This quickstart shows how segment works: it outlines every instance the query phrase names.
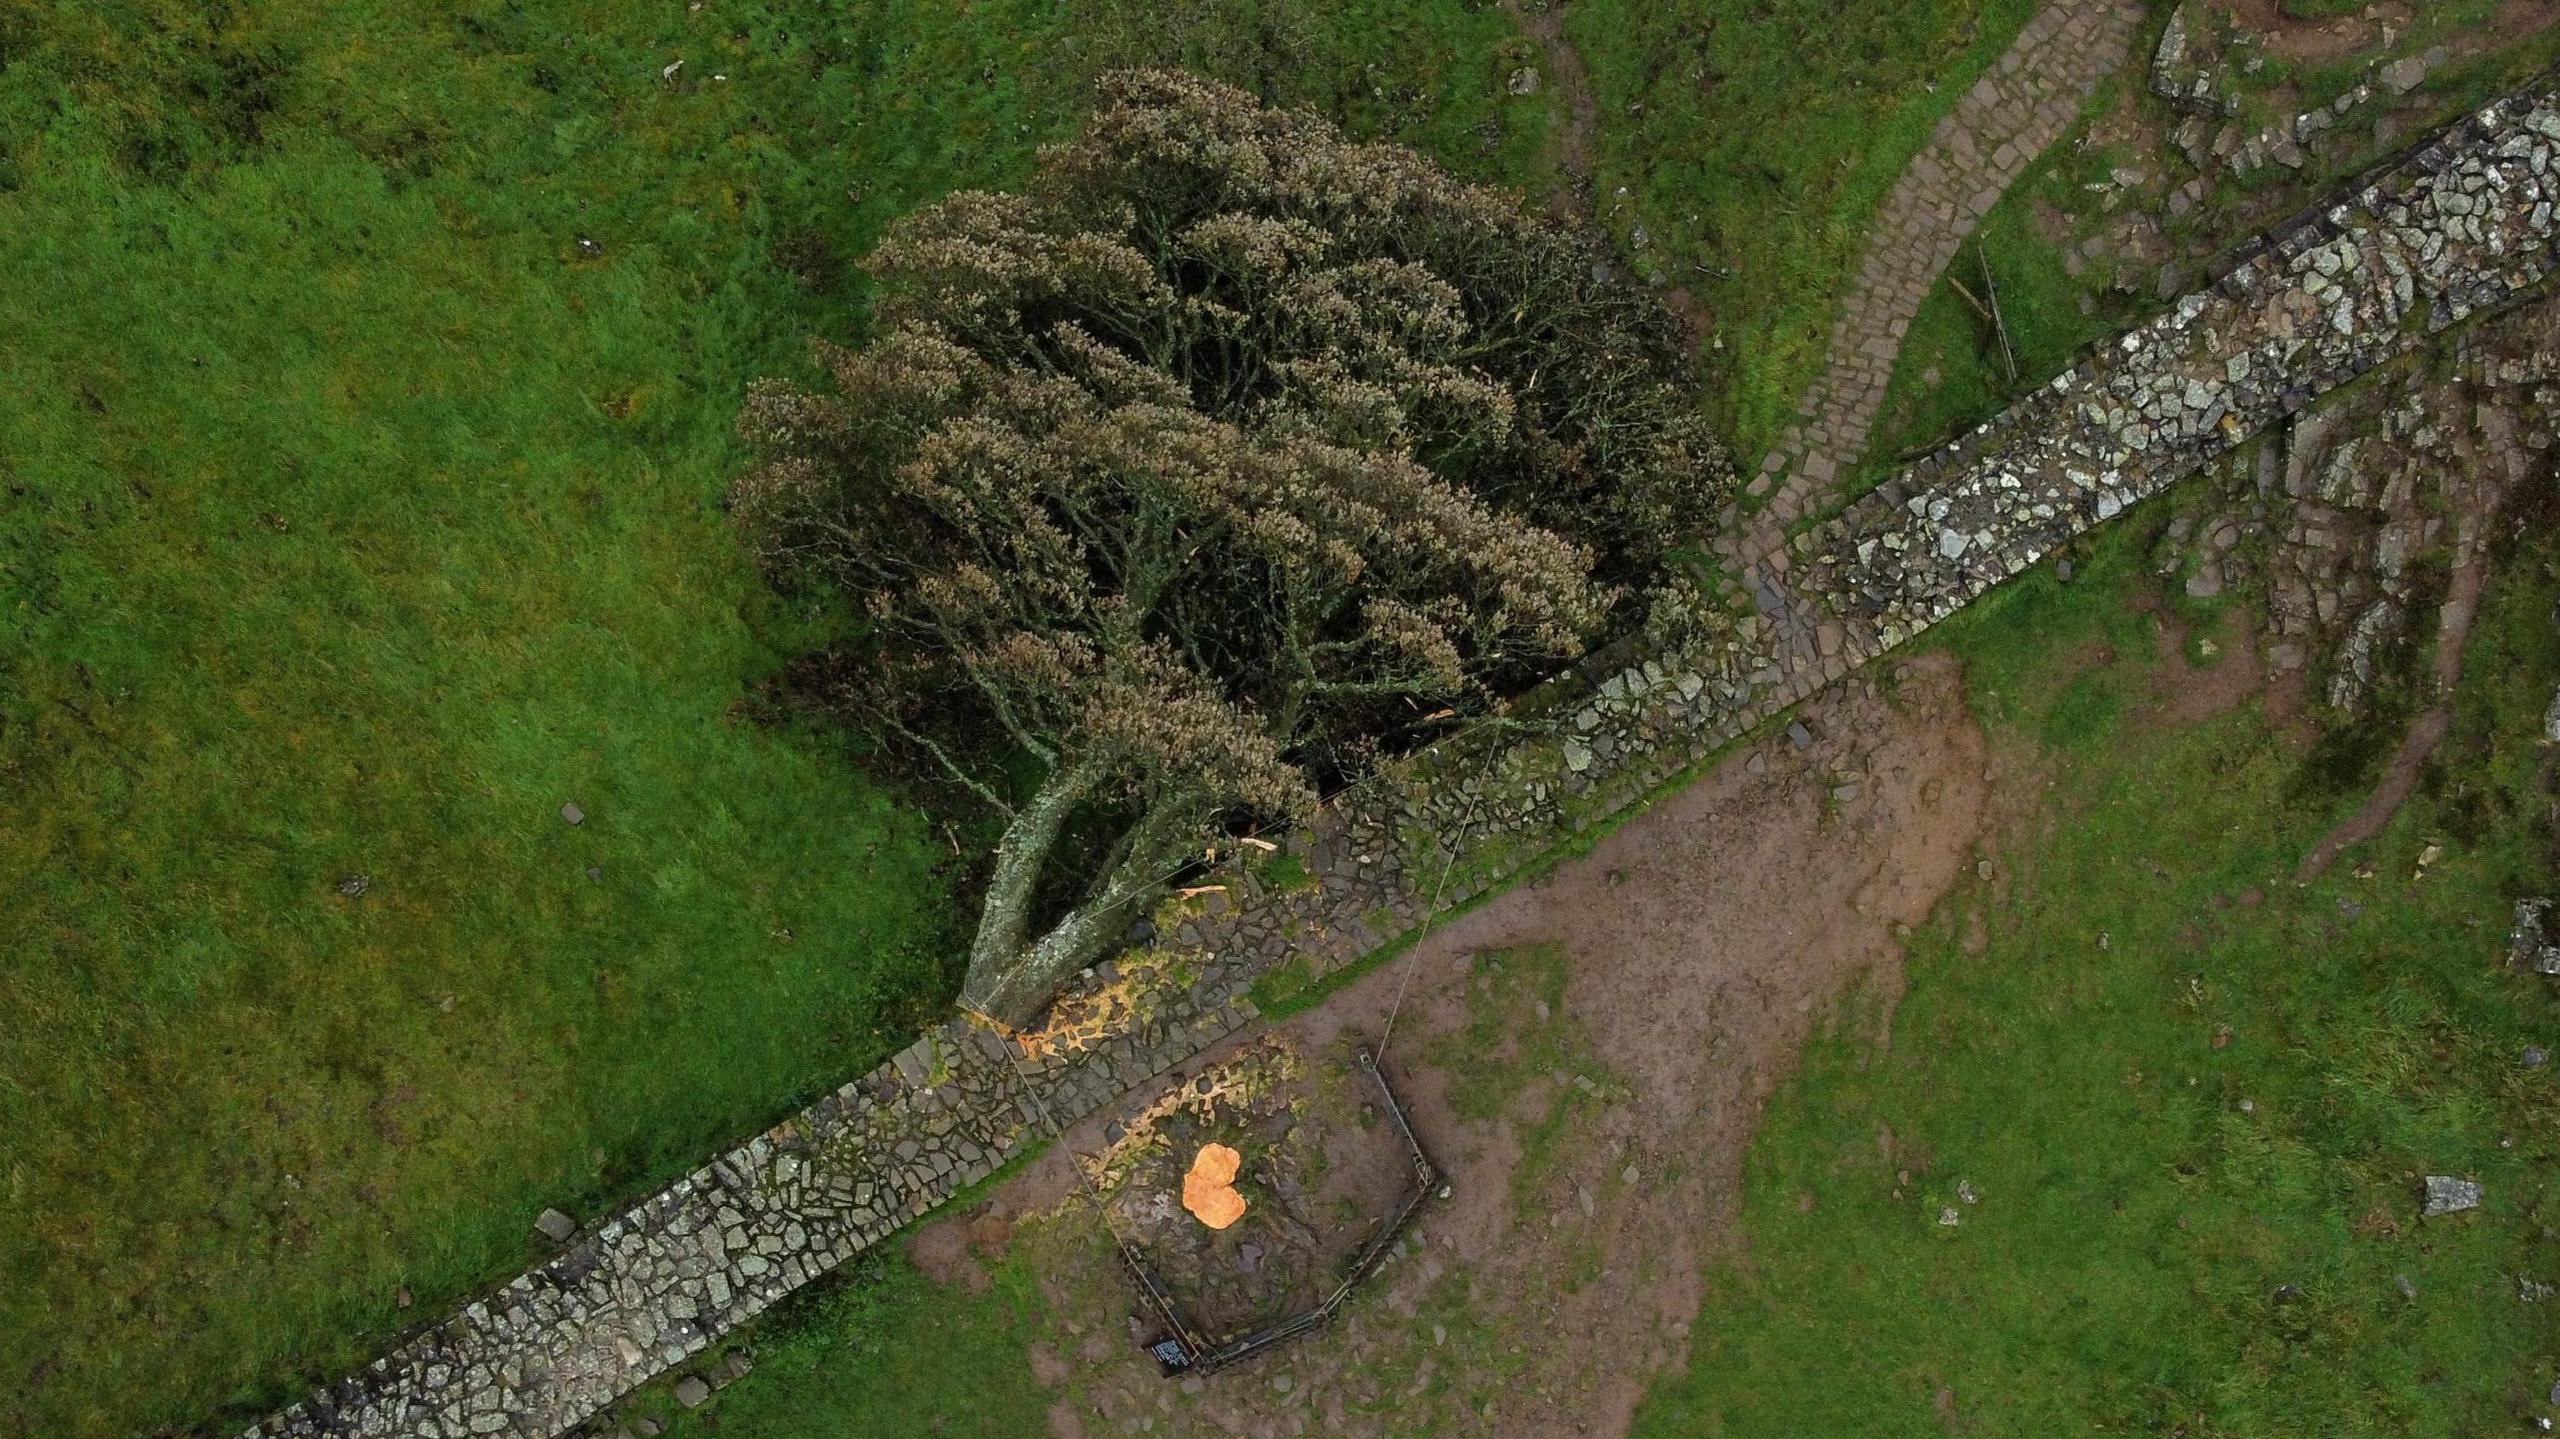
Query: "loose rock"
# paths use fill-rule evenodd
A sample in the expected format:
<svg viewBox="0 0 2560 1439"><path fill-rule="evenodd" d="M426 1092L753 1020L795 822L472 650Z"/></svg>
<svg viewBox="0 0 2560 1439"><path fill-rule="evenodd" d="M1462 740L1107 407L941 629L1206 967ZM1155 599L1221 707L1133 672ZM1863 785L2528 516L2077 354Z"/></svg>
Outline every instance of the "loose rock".
<svg viewBox="0 0 2560 1439"><path fill-rule="evenodd" d="M2431 1175L2424 1178L2423 1216L2433 1218L2478 1208L2482 1200L2482 1188L2477 1182L2451 1176Z"/></svg>

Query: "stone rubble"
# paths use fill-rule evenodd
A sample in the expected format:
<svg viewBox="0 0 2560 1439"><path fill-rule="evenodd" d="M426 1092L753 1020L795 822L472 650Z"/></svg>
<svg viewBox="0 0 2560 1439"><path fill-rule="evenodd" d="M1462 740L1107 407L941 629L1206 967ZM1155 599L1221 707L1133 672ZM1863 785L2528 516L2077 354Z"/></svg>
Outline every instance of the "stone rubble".
<svg viewBox="0 0 2560 1439"><path fill-rule="evenodd" d="M651 1378L700 1357L719 1337L1078 1120L1256 1020L1255 981L1311 982L1349 966L1535 863L1562 841L1650 794L1811 694L2331 390L2471 316L2513 304L2551 272L2560 96L2541 90L2495 103L2265 244L2220 281L1771 556L1755 579L1785 623L1703 601L1672 617L1674 641L1580 671L1527 698L1511 715L1351 790L1287 847L1304 877L1276 883L1248 866L1156 917L1152 947L1098 968L1032 1033L1004 1038L962 1020L942 1025L877 1069L579 1236L552 1259L408 1337L367 1367L249 1430L242 1439L560 1436ZM2560 950L2543 941L2535 908L2530 963L2560 974Z"/></svg>
<svg viewBox="0 0 2560 1439"><path fill-rule="evenodd" d="M2378 99L2397 99L2407 95L2450 59L2450 52L2441 46L2420 54L2405 57L2380 67L2374 78L2350 87L2325 105L2302 113L2242 140L2233 130L2216 137L2212 150L2235 175L2245 178L2272 164L2299 171L2311 163L2311 151L2324 137L2342 129L2356 113Z"/></svg>
<svg viewBox="0 0 2560 1439"><path fill-rule="evenodd" d="M2431 558L2458 544L2465 516L2487 515L2507 496L2526 493L2560 446L2560 308L2544 302L2464 330L2430 353L2425 366L2399 365L2333 395L2220 465L2172 520L2152 563L2163 577L2185 575L2189 594L2204 597L2227 585L2245 585L2264 621L2263 655L2272 671L2312 671L2314 692L2342 714L2363 714L2381 688L2407 693L2429 684L2415 675L2423 634L2443 622L2443 571Z"/></svg>

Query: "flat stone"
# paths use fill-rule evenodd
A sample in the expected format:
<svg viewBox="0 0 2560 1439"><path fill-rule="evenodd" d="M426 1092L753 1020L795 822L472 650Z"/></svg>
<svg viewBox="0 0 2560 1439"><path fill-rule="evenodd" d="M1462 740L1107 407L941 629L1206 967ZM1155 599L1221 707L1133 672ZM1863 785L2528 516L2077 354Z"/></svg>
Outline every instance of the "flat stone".
<svg viewBox="0 0 2560 1439"><path fill-rule="evenodd" d="M559 811L560 816L564 821L573 826L582 825L586 815L582 808L574 801L563 803Z"/></svg>
<svg viewBox="0 0 2560 1439"><path fill-rule="evenodd" d="M2425 1217L2438 1217L2478 1208L2483 1196L2481 1186L2473 1181L2452 1176L2428 1175L2423 1180L2424 1194L2422 1213Z"/></svg>
<svg viewBox="0 0 2560 1439"><path fill-rule="evenodd" d="M554 1208L545 1208L535 1220L535 1227L542 1235L556 1243L566 1243L577 1234L578 1225L572 1217Z"/></svg>
<svg viewBox="0 0 2560 1439"><path fill-rule="evenodd" d="M709 1400L712 1392L709 1384L699 1376L690 1375L678 1381L673 1390L674 1398L679 1405L687 1409L699 1408Z"/></svg>

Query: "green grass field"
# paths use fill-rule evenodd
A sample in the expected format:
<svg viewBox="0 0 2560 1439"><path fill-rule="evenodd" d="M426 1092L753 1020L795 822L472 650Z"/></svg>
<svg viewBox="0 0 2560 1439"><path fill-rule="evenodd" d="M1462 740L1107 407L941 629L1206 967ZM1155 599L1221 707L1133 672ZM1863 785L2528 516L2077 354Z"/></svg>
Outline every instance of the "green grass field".
<svg viewBox="0 0 2560 1439"><path fill-rule="evenodd" d="M1581 0L1566 11L1569 32L1588 60L1603 117L1598 178L1601 215L1622 236L1640 222L1648 235L1637 266L1692 292L1722 342L1706 356L1719 415L1746 470L1773 444L1824 361L1833 302L1863 257L1867 226L1907 161L2034 12L2032 0L1938 0L1924 4L1837 5L1819 0Z"/></svg>
<svg viewBox="0 0 2560 1439"><path fill-rule="evenodd" d="M858 1261L759 1331L754 1371L722 1390L716 1405L698 1412L681 1409L661 1385L625 1405L624 1417L646 1417L665 1426L667 1439L729 1434L764 1439L849 1439L853 1436L917 1433L964 1439L1029 1439L1049 1432L1045 1416L1050 1397L1021 1371L1027 1346L1049 1334L1046 1307L1027 1263L1009 1260L993 1266L988 1291L970 1295L936 1284L901 1255L875 1254Z"/></svg>
<svg viewBox="0 0 2560 1439"><path fill-rule="evenodd" d="M894 1048L949 992L952 833L867 780L845 737L764 722L758 686L817 624L763 600L717 509L737 457L728 420L749 378L800 364L803 336L859 323L858 257L884 220L958 184L1009 180L1074 119L1093 69L1162 53L1431 145L1467 174L1542 180L1545 108L1501 93L1515 38L1501 14L1203 0L1184 6L983 0L967 5L191 5L132 0L0 11L0 345L19 380L0 399L0 903L9 955L0 973L0 1325L0 1432L107 1436L251 1415L362 1359L383 1336L536 1257L526 1226L544 1204L592 1214Z"/></svg>
<svg viewBox="0 0 2560 1439"><path fill-rule="evenodd" d="M1021 176L1040 142L1064 134L1096 69L1155 60L1203 68L1534 194L1551 189L1549 95L1508 95L1503 79L1537 61L1493 5L1387 0L38 1L0 7L0 1434L129 1436L245 1422L537 1256L530 1218L546 1204L583 1215L860 1070L938 1012L955 980L955 885L974 836L867 777L859 737L790 722L763 684L830 618L768 598L729 537L730 415L748 379L800 365L810 333L854 334L862 322L858 258L887 220L955 186ZM1893 1052L1827 1045L1775 1116L1754 1170L1758 1268L1717 1275L1712 1342L1646 1411L1652 1433L1790 1432L1801 1385L1889 1433L1930 1366L2007 1377L2045 1407L2028 1417L2190 1422L2189 1432L2353 1431L2358 1414L2418 1433L2494 1419L2487 1398L2556 1337L2509 1272L2551 1266L2521 1166L2549 1163L2548 1079L2520 1076L2508 1057L2553 1008L2519 1006L2488 966L2500 896L2544 854L2517 801L2530 758L2515 747L2553 674L2546 579L2501 586L2461 742L2491 786L2457 786L2403 818L2379 880L2280 893L2262 875L2344 800L2290 783L2293 761L2247 715L2190 736L2140 733L2126 717L2140 663L2066 674L2077 638L2128 624L2099 588L2028 582L1957 640L2006 742L2032 746L2091 793L2117 792L1999 895L1967 896L1924 938ZM1722 333L1708 359L1720 414L1751 459L1783 424L1864 227L1902 163L2030 12L2027 1L1579 0L1567 13L1600 91L1601 217L1640 265L1694 290ZM967 1356L1019 1350L1037 1296L1004 1266L991 1296L950 1297L894 1262L825 1288L761 1338L759 1373L724 1395L702 1427L783 1436L907 1428L940 1414L950 1433L1038 1432L1027 1392L988 1383ZM1916 1200L1887 1202L1843 1150L1882 1119L1923 1138L1987 1194L1963 1227L1932 1227ZM2479 1221L2374 1238L2355 1223L2428 1165L2490 1182ZM1991 263L2032 304L2052 265L1995 211ZM1962 956L1954 909L2009 905L1986 959ZM2399 880L2422 837L2465 837L2416 885ZM2211 906L2251 876L2271 897L2246 911ZM1938 301L1917 340L1965 341ZM2403 1309L2373 1283L2406 1272L2422 1297ZM2374 1375L2365 1390L2315 1382L2323 1365ZM2231 1023L2235 1042L2207 1051L2197 1035Z"/></svg>
<svg viewBox="0 0 2560 1439"><path fill-rule="evenodd" d="M2471 1435L2505 1431L2548 1390L2560 1309L2522 1301L2518 1281L2560 1275L2545 1209L2560 1127L2551 1071L2522 1066L2522 1049L2560 1035L2560 998L2502 966L2508 898L2548 886L2551 845L2535 735L2560 663L2549 615L2559 589L2548 542L2508 564L2468 656L2459 722L2424 790L2383 837L2306 889L2290 883L2293 862L2360 797L2369 776L2324 773L2249 705L2192 729L2143 722L2155 668L2154 618L2137 606L2147 523L2101 541L2068 589L2042 571L2007 588L1946 632L2007 767L2050 775L2052 798L1991 883L1967 883L1916 937L1889 1048L1875 1045L1874 1012L1846 1014L1771 1108L1745 1180L1749 1258L1712 1271L1688 1371L1657 1387L1636 1425L1639 1436L2126 1432L2201 1435ZM2487 1187L2480 1212L2419 1220L2418 1177L2472 1175Z"/></svg>

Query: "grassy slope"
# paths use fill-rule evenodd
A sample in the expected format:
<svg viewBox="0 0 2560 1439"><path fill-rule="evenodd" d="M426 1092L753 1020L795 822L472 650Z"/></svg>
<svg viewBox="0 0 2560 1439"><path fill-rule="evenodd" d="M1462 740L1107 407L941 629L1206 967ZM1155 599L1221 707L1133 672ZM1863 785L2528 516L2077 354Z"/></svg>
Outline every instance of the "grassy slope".
<svg viewBox="0 0 2560 1439"><path fill-rule="evenodd" d="M1650 237L1645 263L1670 283L1690 288L1723 341L1708 357L1737 456L1750 465L1776 440L1824 359L1834 300L1862 259L1867 225L1900 171L1970 84L2008 44L2034 9L2030 0L1946 0L1910 5L1840 5L1819 0L1578 0L1568 11L1569 32L1587 59L1604 115L1598 176L1604 213L1621 229L1640 221Z"/></svg>
<svg viewBox="0 0 2560 1439"><path fill-rule="evenodd" d="M2524 1071L2517 1054L2560 1030L2560 1001L2500 967L2508 897L2548 881L2534 724L2560 666L2548 553L2510 567L2469 659L2461 721L2428 790L2370 850L2371 880L2343 865L2306 890L2289 883L2290 865L2357 796L2308 779L2304 758L2247 708L2188 731L2133 722L2152 661L2138 657L2078 670L2091 645L2151 656L2150 621L2133 609L2142 534L2104 540L2071 590L2032 576L1963 620L1951 635L1997 743L2057 781L2035 841L2008 847L2013 873L1958 894L1916 939L1889 1049L1857 1021L1815 1046L1754 1147L1744 1203L1751 1258L1714 1272L1689 1370L1658 1387L1636 1426L1640 1436L1860 1433L2171 1431L2192 1434L2464 1434L2508 1428L2515 1404L2547 1387L2556 1311L2519 1302L2517 1276L2560 1274L2542 1209L2560 1127L2549 1070ZM2447 1222L2415 1218L2420 1173L2476 1175L2488 1188L2483 1212ZM1988 948L1966 953L1965 915L1987 918ZM2422 880L2410 878L2427 842L2446 847Z"/></svg>
<svg viewBox="0 0 2560 1439"><path fill-rule="evenodd" d="M0 898L10 931L0 1052L0 1332L0 1428L108 1434L263 1402L358 1357L405 1283L430 1307L527 1256L526 1223L544 1202L575 1208L643 1182L879 1053L939 991L934 853L922 828L822 748L761 732L733 710L771 656L741 620L752 590L712 505L732 460L723 415L748 373L782 362L819 307L764 259L777 225L833 186L775 151L757 89L666 91L655 76L670 55L805 76L806 57L724 61L705 24L636 30L622 7L443 24L416 7L309 8L207 30L168 13L49 17L52 48L6 76L11 119L30 128L0 208L12 275L44 278L0 297L0 346L44 380L0 398L0 450L20 501L0 530L8 611ZM272 45L273 108L247 123L237 91Z"/></svg>
<svg viewBox="0 0 2560 1439"><path fill-rule="evenodd" d="M0 347L30 380L0 397L0 601L10 620L0 651L0 1005L0 1333L0 1430L117 1434L262 1407L361 1357L379 1335L533 1256L525 1227L538 1206L591 1207L645 1185L884 1051L946 992L939 834L865 782L832 740L760 729L741 704L810 622L761 601L715 510L736 458L727 419L748 377L798 363L800 336L854 323L853 257L884 220L956 184L1006 180L1073 117L1093 67L1170 51L1432 143L1468 172L1535 176L1545 104L1503 98L1500 15L1410 15L1372 0L1305 16L1279 3L718 5L278 3L225 10L137 0L0 13L0 256L19 283L0 296Z"/></svg>
<svg viewBox="0 0 2560 1439"><path fill-rule="evenodd" d="M966 1294L926 1278L901 1255L867 1257L788 1310L788 1318L760 1329L753 1372L725 1388L712 1408L685 1412L662 1389L634 1400L621 1417L647 1416L665 1426L668 1439L717 1434L770 1439L844 1439L858 1435L929 1434L964 1439L1021 1439L1050 1432L1044 1415L1051 1396L1024 1371L1021 1357L1034 1340L1055 1334L1030 1266L1011 1255L993 1267L986 1292Z"/></svg>

